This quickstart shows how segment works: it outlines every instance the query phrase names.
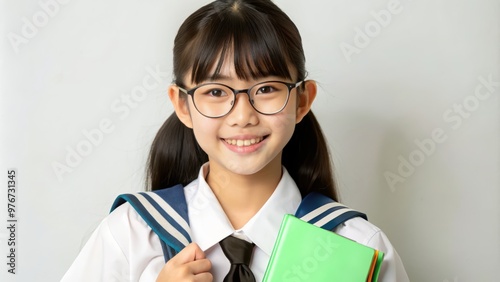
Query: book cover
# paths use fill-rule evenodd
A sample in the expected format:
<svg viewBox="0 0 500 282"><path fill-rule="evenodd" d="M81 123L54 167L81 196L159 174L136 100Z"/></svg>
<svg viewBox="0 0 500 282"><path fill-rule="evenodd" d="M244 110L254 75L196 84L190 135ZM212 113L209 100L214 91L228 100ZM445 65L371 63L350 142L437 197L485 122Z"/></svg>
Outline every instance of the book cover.
<svg viewBox="0 0 500 282"><path fill-rule="evenodd" d="M291 215L285 215L278 234L264 277L263 282L291 281L289 282L310 281L318 282L325 281L339 281L346 282L377 281L381 263L383 259L383 253L334 233L301 220Z"/></svg>

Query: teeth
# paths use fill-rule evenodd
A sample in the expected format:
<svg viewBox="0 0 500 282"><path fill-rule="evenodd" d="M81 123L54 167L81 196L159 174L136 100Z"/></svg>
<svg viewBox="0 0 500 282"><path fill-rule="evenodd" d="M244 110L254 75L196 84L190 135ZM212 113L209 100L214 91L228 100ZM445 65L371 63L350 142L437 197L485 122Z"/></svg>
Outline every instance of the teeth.
<svg viewBox="0 0 500 282"><path fill-rule="evenodd" d="M234 145L240 147L248 146L259 143L264 139L261 137L258 138L251 139L245 140L225 139L225 143L226 142L229 144Z"/></svg>

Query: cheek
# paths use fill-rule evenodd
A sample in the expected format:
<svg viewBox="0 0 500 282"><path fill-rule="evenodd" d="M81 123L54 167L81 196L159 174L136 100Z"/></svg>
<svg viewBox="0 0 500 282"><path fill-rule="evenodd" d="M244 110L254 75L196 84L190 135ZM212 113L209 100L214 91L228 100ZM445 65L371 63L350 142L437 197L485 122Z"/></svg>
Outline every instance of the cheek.
<svg viewBox="0 0 500 282"><path fill-rule="evenodd" d="M197 115L192 115L193 129L194 135L200 146L205 152L211 142L217 138L217 134L219 126L217 120L205 118L206 117L201 117Z"/></svg>
<svg viewBox="0 0 500 282"><path fill-rule="evenodd" d="M275 115L271 116L273 119L272 123L275 130L287 135L292 135L296 124L296 115L297 117L296 108L296 101L295 97L290 97L290 100L287 105L283 111Z"/></svg>
<svg viewBox="0 0 500 282"><path fill-rule="evenodd" d="M273 130L273 133L277 133L281 135L282 136L282 140L288 142L291 137L293 134L295 128L295 124L296 116L295 112L290 113L285 111L271 117L273 118L271 122Z"/></svg>
<svg viewBox="0 0 500 282"><path fill-rule="evenodd" d="M190 99L189 104L189 109L192 126L194 135L200 146L204 149L204 145L210 136L211 135L215 136L216 120L207 118L201 115L195 108Z"/></svg>

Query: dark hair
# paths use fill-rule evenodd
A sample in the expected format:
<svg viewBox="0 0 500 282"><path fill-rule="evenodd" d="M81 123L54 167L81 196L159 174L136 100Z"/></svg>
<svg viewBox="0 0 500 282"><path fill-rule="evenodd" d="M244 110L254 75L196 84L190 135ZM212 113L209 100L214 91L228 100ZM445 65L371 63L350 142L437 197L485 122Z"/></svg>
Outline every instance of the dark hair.
<svg viewBox="0 0 500 282"><path fill-rule="evenodd" d="M270 0L222 0L213 2L201 8L187 18L181 26L175 39L173 67L175 85L185 86L184 79L190 74L191 83L197 84L208 79L217 77L228 54L233 55L236 73L239 79L256 79L272 75L296 81L304 80L306 75L305 58L299 31L287 15ZM174 112L162 126L153 142L149 156L146 181L150 191L181 184L186 185L197 178L201 165L209 160L198 144L192 129L185 127ZM318 123L312 112L309 112L296 127L291 139L285 147L282 156L282 162L298 186L303 196L315 190L336 200L337 196L328 146ZM215 65L215 73L210 73Z"/></svg>

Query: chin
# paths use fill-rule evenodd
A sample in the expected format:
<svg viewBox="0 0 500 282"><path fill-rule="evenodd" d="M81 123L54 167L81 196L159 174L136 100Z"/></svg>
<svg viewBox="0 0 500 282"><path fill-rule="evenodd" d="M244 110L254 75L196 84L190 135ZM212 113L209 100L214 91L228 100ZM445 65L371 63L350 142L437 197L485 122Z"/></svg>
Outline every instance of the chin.
<svg viewBox="0 0 500 282"><path fill-rule="evenodd" d="M262 167L250 167L243 165L242 165L237 164L230 167L227 167L228 170L235 174L247 176L250 176L255 174L259 172L264 168Z"/></svg>

